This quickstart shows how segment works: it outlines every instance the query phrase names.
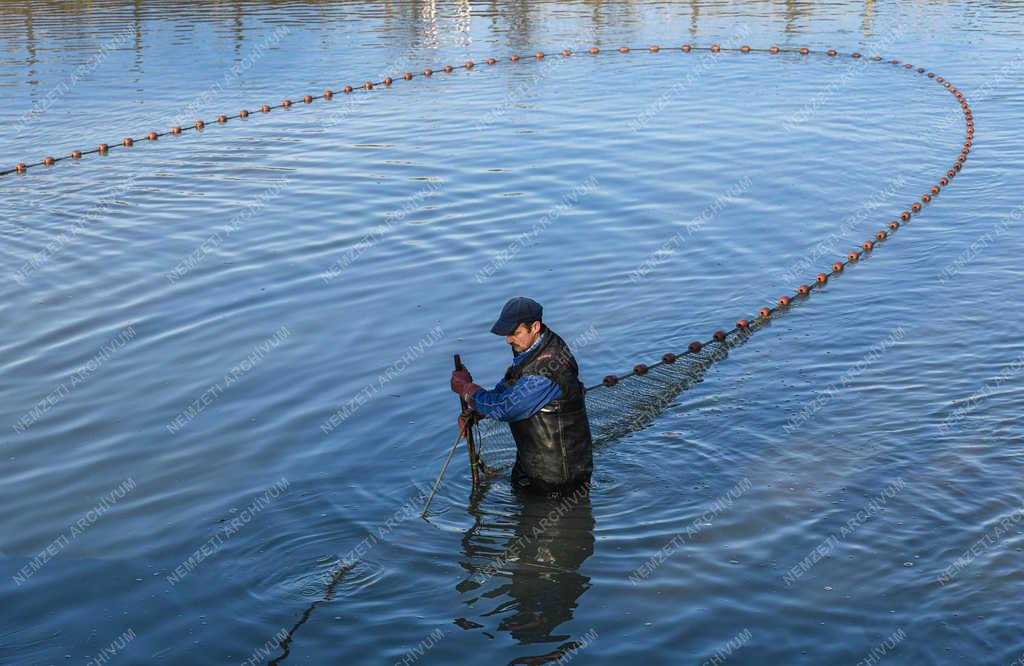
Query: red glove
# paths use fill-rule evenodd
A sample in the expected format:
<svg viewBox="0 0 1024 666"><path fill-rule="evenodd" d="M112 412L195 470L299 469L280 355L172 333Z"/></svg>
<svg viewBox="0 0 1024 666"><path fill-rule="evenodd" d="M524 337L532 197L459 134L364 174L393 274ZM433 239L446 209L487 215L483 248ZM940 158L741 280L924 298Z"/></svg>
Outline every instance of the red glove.
<svg viewBox="0 0 1024 666"><path fill-rule="evenodd" d="M479 415L470 409L465 409L459 416L458 421L460 433L466 431L479 420Z"/></svg>
<svg viewBox="0 0 1024 666"><path fill-rule="evenodd" d="M473 392L479 388L479 387L472 383L472 378L468 370L463 368L452 372L451 381L451 390L463 397L470 386L474 387Z"/></svg>

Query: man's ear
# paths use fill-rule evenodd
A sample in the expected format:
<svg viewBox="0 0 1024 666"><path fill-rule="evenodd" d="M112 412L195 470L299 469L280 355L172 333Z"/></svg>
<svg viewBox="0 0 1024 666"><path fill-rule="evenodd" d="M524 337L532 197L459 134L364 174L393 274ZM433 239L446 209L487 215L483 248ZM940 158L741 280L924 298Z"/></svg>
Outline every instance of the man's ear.
<svg viewBox="0 0 1024 666"><path fill-rule="evenodd" d="M542 325L540 321L536 321L532 323L530 328L531 334L535 334L540 332Z"/></svg>

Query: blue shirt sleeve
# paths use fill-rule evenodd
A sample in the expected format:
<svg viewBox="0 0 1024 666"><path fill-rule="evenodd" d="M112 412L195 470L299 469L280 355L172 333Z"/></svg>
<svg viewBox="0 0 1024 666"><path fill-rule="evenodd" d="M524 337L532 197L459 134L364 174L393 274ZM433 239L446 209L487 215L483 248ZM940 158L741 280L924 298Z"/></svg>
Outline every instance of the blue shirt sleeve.
<svg viewBox="0 0 1024 666"><path fill-rule="evenodd" d="M491 390L481 389L472 395L472 401L477 412L486 417L504 421L516 421L529 418L550 402L561 396L561 391L557 384L545 377L538 375L524 375L511 386L506 386L501 381Z"/></svg>

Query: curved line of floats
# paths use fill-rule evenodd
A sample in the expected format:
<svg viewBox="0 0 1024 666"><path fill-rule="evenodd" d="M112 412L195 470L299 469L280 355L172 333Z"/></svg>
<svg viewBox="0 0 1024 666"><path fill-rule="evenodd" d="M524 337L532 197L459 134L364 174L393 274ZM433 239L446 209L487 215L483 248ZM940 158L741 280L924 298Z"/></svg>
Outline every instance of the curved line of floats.
<svg viewBox="0 0 1024 666"><path fill-rule="evenodd" d="M700 362L707 363L714 360L729 349L743 342L756 330L767 323L775 314L786 310L800 300L809 298L812 291L823 288L832 277L840 275L846 267L857 262L887 240L903 225L922 212L925 205L930 203L960 172L972 148L974 132L973 115L964 95L945 78L925 69L893 59L887 61L880 55L869 57L869 61L882 62L924 75L941 85L958 100L963 113L965 124L965 139L960 153L950 167L920 199L898 214L898 218L888 222L887 227L876 232L874 237L863 242L860 248L849 252L844 259L832 264L829 271L818 273L813 282L799 285L794 294L780 296L776 305L761 308L756 316L749 319L739 319L731 330L714 332L711 341L692 341L683 353L665 353L659 361L651 365L637 364L630 372L620 375L606 375L601 383L586 388L587 391L616 385L619 381L635 375L642 375L659 366L672 364L681 358L695 358L708 346L719 345L710 359L702 357ZM774 46L767 49L754 49L744 45L736 49L724 49L716 45L708 47L711 52L731 50L747 53L757 50L774 54L788 51ZM829 49L823 53L830 57L839 57L838 51ZM801 48L794 51L804 56L812 53L808 48ZM687 52L699 48L684 44L680 50ZM848 56L857 59L863 58L862 54L854 52ZM652 46L650 51L657 51L660 47ZM628 53L628 47L619 50Z"/></svg>
<svg viewBox="0 0 1024 666"><path fill-rule="evenodd" d="M964 95L945 78L923 68L875 55L865 60L898 66L931 79L944 87L959 102L964 116L966 132L963 146L955 161L930 189L886 226L845 258L832 264L830 271L818 273L813 282L800 285L794 294L780 297L775 306L762 308L755 318L738 320L732 330L715 332L708 342L693 341L683 353L665 353L657 364L637 364L628 374L604 376L602 383L587 387L587 391L616 384L627 377L645 374L656 367L675 363L678 359L700 354L705 347L716 343L727 349L740 343L777 313L788 308L799 300L808 298L813 290L823 288L830 278L841 274L844 269L875 249L915 215L919 214L961 170L972 147L974 131L973 115ZM787 49L774 46L768 48L709 46L684 44L677 49L685 54L695 51L784 54L841 56L836 50L816 51L807 48ZM35 163L17 163L15 167L0 172L0 176L26 173L29 169L41 166L50 167L63 160L78 160L89 154L107 155L119 145L102 143L90 150L76 150L65 156L57 157L48 156ZM327 90L319 95L304 95L300 100L307 105L317 100L330 100L337 94L350 94L391 86L397 79L386 77L378 82L367 81L357 87L346 85L339 90ZM176 126L164 132L152 131L140 138L126 137L120 141L120 148L128 149L138 142L147 141L154 142L166 135L177 136L189 131L200 131L213 124L198 119L192 126ZM471 59L460 66L445 65L441 70L425 69L420 73L405 72L400 78L406 81L421 77L431 77L438 71L450 73L457 69L472 70L476 65ZM222 125L236 119L248 119L253 112L243 109L233 115L219 115L215 122ZM287 99L275 105L264 104L258 107L259 113L267 114L275 109L293 107L293 100ZM539 61L547 56L539 50L531 56L510 55L508 62ZM643 50L654 53L667 50L655 45ZM636 49L621 46L617 51L627 55ZM491 67L502 62L492 57L484 62ZM586 53L595 56L602 52L596 47L590 47ZM863 59L864 55L853 51L845 57ZM560 52L563 57L570 57L574 52L567 49Z"/></svg>

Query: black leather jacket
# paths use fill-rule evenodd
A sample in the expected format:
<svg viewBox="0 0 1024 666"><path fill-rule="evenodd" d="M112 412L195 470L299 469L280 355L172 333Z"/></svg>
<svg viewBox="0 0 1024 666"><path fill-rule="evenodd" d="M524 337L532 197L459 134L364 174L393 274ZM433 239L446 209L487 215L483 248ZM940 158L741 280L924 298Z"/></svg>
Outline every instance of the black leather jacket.
<svg viewBox="0 0 1024 666"><path fill-rule="evenodd" d="M512 473L512 484L519 488L529 488L546 492L562 490L589 481L593 469L591 436L584 400L584 388L578 377L578 365L563 339L545 326L543 330L544 340L520 364L509 367L503 380L508 387L524 375L540 375L558 385L561 391L560 397L550 402L532 417L508 423L517 445L517 458Z"/></svg>

